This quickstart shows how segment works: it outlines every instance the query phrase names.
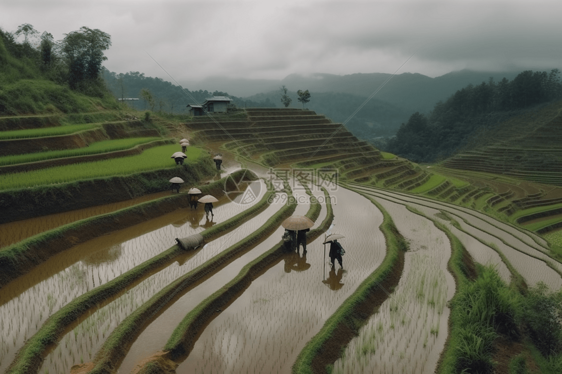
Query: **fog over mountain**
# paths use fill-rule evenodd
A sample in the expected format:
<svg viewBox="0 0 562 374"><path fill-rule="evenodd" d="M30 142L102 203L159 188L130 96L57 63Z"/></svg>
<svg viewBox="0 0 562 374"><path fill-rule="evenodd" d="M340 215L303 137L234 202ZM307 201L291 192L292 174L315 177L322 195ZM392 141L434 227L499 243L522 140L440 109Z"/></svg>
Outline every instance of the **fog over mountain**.
<svg viewBox="0 0 562 374"><path fill-rule="evenodd" d="M500 0L479 1L415 0L378 1L360 0L349 1L309 0L260 1L250 0L214 1L189 0L185 1L165 0L156 2L145 0L54 1L23 0L3 2L0 14L0 28L13 33L22 24L29 23L40 33L48 30L56 40L61 40L65 34L85 26L111 34L112 47L107 51L106 69L118 73L138 71L148 76L185 83L220 77L266 80L252 83L258 91L265 91L268 80L279 81L294 73L306 75L320 72L335 75L379 72L388 74L417 73L430 77L438 77L453 71L466 69L486 71L519 71L527 69L551 69L562 61L560 42L562 1ZM240 91L239 95L252 94Z"/></svg>
<svg viewBox="0 0 562 374"><path fill-rule="evenodd" d="M291 91L308 90L313 93L345 93L366 98L375 93L373 97L409 111L426 111L431 109L435 103L446 98L461 88L469 84L479 84L487 81L491 78L498 81L505 77L510 81L521 71L491 72L463 70L450 73L434 78L419 74L404 73L395 75L382 73L339 75L321 73L306 75L292 74L281 80L265 80L235 79L224 77L218 77L208 78L199 82L186 82L181 85L196 90L222 91L240 97L251 97L260 93L267 94L271 101L280 105L275 98L276 93L268 94L274 91L279 91L280 87L284 85Z"/></svg>

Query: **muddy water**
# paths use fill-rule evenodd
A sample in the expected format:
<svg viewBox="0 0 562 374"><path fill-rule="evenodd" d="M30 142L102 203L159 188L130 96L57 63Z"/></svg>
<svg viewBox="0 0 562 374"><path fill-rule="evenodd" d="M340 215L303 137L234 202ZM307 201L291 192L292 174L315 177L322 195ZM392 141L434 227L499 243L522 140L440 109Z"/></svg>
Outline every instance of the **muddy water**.
<svg viewBox="0 0 562 374"><path fill-rule="evenodd" d="M250 251L234 261L219 272L184 295L150 325L139 337L133 345L129 353L120 368L120 372L129 373L138 362L162 349L174 330L189 311L238 275L241 269L247 264L266 252L279 242L285 230L280 226L275 232ZM262 225L267 217L257 217L233 233L233 239L226 245L212 242L208 244L224 249L242 239L250 234ZM305 215L309 208L309 204L299 204L294 214L299 215ZM278 203L269 207L273 213L282 207Z"/></svg>
<svg viewBox="0 0 562 374"><path fill-rule="evenodd" d="M352 340L345 350L344 358L335 362L333 373L375 372L380 373L433 373L448 334L448 327L447 323L450 311L446 304L453 296L455 291L455 281L447 269L447 263L451 254L450 243L446 235L435 227L431 221L409 211L402 205L381 199L376 199L392 217L399 231L409 241L410 249L405 256L404 271L398 285L390 296L360 331L358 337Z"/></svg>
<svg viewBox="0 0 562 374"><path fill-rule="evenodd" d="M26 220L13 222L0 225L0 248L6 247L27 238L72 222L91 217L112 212L144 202L149 201L166 196L170 196L171 192L168 191L147 195L129 200L111 204L107 204L78 210L45 216L38 217Z"/></svg>
<svg viewBox="0 0 562 374"><path fill-rule="evenodd" d="M346 235L341 241L347 252L343 259L345 271L340 270L339 265L331 272L328 265L329 259L325 257L321 238L309 244L306 260L290 257L270 269L252 283L250 287L232 304L210 323L196 343L192 352L178 368L177 373L209 372L230 373L288 373L298 354L309 339L317 333L324 323L365 278L379 266L385 254L385 240L378 227L382 222L382 215L371 202L355 193L340 188L334 195L337 199L334 209L335 221L331 232Z"/></svg>
<svg viewBox="0 0 562 374"><path fill-rule="evenodd" d="M490 227L490 229L496 227L510 234L508 237L513 238L514 241L522 241L528 246L533 248L538 251L547 252L547 244L545 240L532 233L528 232L527 233L520 231L513 227L477 211L447 203L440 202L423 197L396 192L384 191L376 189L367 189L363 187L359 187L361 190L374 191L378 193L389 195L408 201L418 201L426 205L432 206L437 209L443 209L453 211L457 214L463 217L473 217L472 220L476 219L482 225L486 225ZM538 245L531 237L532 236L542 243L542 246Z"/></svg>
<svg viewBox="0 0 562 374"><path fill-rule="evenodd" d="M104 342L108 335L129 315L161 289L183 275L196 268L246 236L258 227L280 209L281 205L272 205L263 212L246 223L239 229L233 231L209 243L202 248L190 253L181 263L175 263L155 274L127 292L127 294L117 299L103 308L99 309L72 331L66 335L61 344L46 359L41 372L46 369L50 372L69 372L71 366L80 363L80 356L86 362L91 361ZM75 342L68 346L64 345L67 340ZM157 337L153 336L147 339L151 341ZM215 217L219 214L219 210L215 210ZM164 336L164 343L169 337ZM245 231L245 227L251 228Z"/></svg>
<svg viewBox="0 0 562 374"><path fill-rule="evenodd" d="M0 310L1 320L7 323L9 328L3 329L0 338L0 373L9 365L18 349L22 346L24 341L36 332L50 315L72 300L95 287L105 283L174 245L174 238L188 236L201 231L219 221L225 220L246 209L252 205L227 204L228 198L224 197L216 204L214 221L207 221L200 206L197 211L183 209L158 218L155 223L149 222L114 233L80 245L56 256L31 274L15 281L7 287L6 293L2 290L1 296L11 300L2 303ZM133 238L124 242L117 240L124 235ZM167 225L153 230L160 223ZM152 232L141 231L150 227ZM51 264L57 273L50 271ZM64 264L59 265L59 259Z"/></svg>
<svg viewBox="0 0 562 374"><path fill-rule="evenodd" d="M480 239L487 243L493 243L506 257L513 266L525 279L529 286L536 286L539 282L543 282L553 290L559 290L562 286L562 279L559 274L546 265L545 262L533 258L506 245L495 237L488 234L480 230L466 224L459 220L462 228L471 235Z"/></svg>
<svg viewBox="0 0 562 374"><path fill-rule="evenodd" d="M406 204L411 206L431 218L436 219L447 226L460 241L475 261L483 265L491 265L495 267L499 274L506 283L509 283L511 279L510 271L509 270L500 257L493 249L483 244L471 236L457 229L447 220L441 215L439 210L430 208L410 202ZM404 204L404 202L384 195L385 199L398 203ZM383 196L379 194L373 193L372 196Z"/></svg>
<svg viewBox="0 0 562 374"><path fill-rule="evenodd" d="M528 284L532 286L541 281L545 283L554 290L559 289L562 285L562 279L560 275L547 266L545 262L530 256L535 256L546 261L549 261L560 269L562 264L558 263L546 256L543 252L536 250L517 238L512 236L509 232L503 231L475 217L460 211L457 211L425 201L417 200L422 204L438 208L451 213L465 231L475 238L479 238L486 243L492 243L497 246L501 253L504 254L518 272L526 279ZM373 195L391 197L395 194L389 193L371 192ZM415 198L406 198L394 197L403 201L416 202ZM504 244L498 237L502 239L507 243L511 244L513 247ZM461 217L467 220L471 225L466 224ZM487 232L494 234L490 236Z"/></svg>

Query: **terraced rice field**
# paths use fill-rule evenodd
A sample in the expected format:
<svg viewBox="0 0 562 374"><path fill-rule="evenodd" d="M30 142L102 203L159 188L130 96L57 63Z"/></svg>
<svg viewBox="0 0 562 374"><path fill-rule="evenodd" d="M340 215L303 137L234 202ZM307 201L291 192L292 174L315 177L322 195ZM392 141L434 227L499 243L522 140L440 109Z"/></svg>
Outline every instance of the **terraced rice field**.
<svg viewBox="0 0 562 374"><path fill-rule="evenodd" d="M447 237L433 225L432 219L448 225L477 261L483 264L495 264L504 280L509 281L510 275L506 260L531 284L545 280L553 289L562 287L561 266L548 257L541 241L477 213L413 196L357 186L352 186L355 191L342 188L332 192L335 218L328 232L345 234L344 270L330 268L320 237L308 245L308 254L285 254L280 261L267 268L204 328L187 356L179 359L177 373L202 372L288 372L307 342L321 330L324 324L368 276L380 266L385 255L385 240L378 228L382 221L382 214L368 199L375 199L392 216L400 233L407 239L410 248L405 257L403 273L397 286L347 347L343 356L334 362L334 372L401 372L428 373L434 371L447 337L448 302L455 291L455 284L446 268L451 249ZM0 350L2 357L0 370L6 370L25 341L35 334L51 315L77 297L108 282L168 248L176 237L184 237L213 226L205 219L188 211L158 220L178 222L125 241L106 239L107 246L102 248L98 241L67 252L91 253L27 287L18 281L20 291L16 298L4 299L0 308L5 324ZM148 277L102 307L96 307L63 335L55 348L47 353L38 373L70 372L71 366L100 359L100 351L115 328L159 291L175 280L194 270L253 232L282 206L274 204L243 225ZM231 279L248 263L256 260L279 241L283 230L279 227L246 252L204 280L195 284L169 304L143 328L124 354L119 366L120 372L130 372L143 365L143 360L161 351L185 315ZM249 207L224 201L215 208L215 216L225 220ZM298 206L294 213L304 215L311 206L305 203ZM324 204L316 226L327 216ZM26 313L22 313L23 305L34 305ZM461 225L459 230L450 224L454 219ZM15 297L19 287L10 286ZM321 192L314 189L314 195L321 199Z"/></svg>
<svg viewBox="0 0 562 374"><path fill-rule="evenodd" d="M68 252L78 252L82 255L80 260L60 271L47 276L42 272L36 271L38 277L45 279L26 289L10 300L2 298L0 310L3 320L11 321L10 326L2 331L2 355L0 371L5 370L17 351L26 339L34 334L47 318L69 302L94 288L107 283L167 249L174 244L174 238L187 236L202 231L216 223L203 218L201 210L197 212L183 211L179 216L186 219L190 224L176 225L168 223L163 227L139 236L145 227L150 227L151 222L128 230L135 233L135 237L123 242L111 241L116 243L107 248L100 247L100 243L86 243L76 248L72 248ZM78 326L75 337L77 339L79 331L86 332L93 328L93 319L100 315L106 315L108 309L119 313L111 318L114 324L120 316L125 316L123 308L137 304L140 300L131 300L129 295L130 303L124 304L121 297ZM252 205L227 204L228 199L224 198L216 205L215 216L224 220L237 214ZM75 353L73 349L80 349L79 345L71 344L62 360L73 363L72 357L86 357L89 350ZM51 372L68 372L71 366L45 366ZM177 222L178 216L177 212L169 217L163 217L156 220L160 223L172 220ZM27 304L32 305L34 309L27 314L18 312L20 307ZM158 289L152 277L136 288L144 289L146 283L151 284ZM89 340L91 335L81 333L79 338ZM150 295L155 290L149 289L144 295ZM119 233L115 233L111 236L120 237ZM19 288L15 285L9 284L13 288ZM26 287L20 284L20 290ZM102 335L107 330L101 329ZM112 240L104 237L104 241ZM43 266L48 269L53 266ZM196 257L195 261L202 261ZM9 346L6 342L13 342ZM56 262L57 258L50 261ZM116 309L115 305L121 306ZM13 320L17 316L18 320Z"/></svg>
<svg viewBox="0 0 562 374"><path fill-rule="evenodd" d="M329 139L322 131L335 131L340 126L310 111L280 111L257 109L220 124L229 130L228 137L212 120L196 119L186 125L196 139L207 142L207 151L224 153L226 175L241 168L234 157L245 156L245 164L264 180L252 182L233 202L224 195L215 206L213 218L207 219L202 210L175 207L158 217L118 231L101 231L97 237L53 255L0 289L0 373L124 373L149 372L159 365L179 373L286 373L323 372L328 364L333 373L435 373L449 337L450 300L459 289L448 264L453 252L449 231L477 264L492 265L506 284L521 279L530 287L543 282L555 291L562 288L562 264L553 257L545 239L529 231L521 230L469 208L443 202L451 196L458 200L471 193L471 204L491 204L490 198L540 196L547 192L506 188L493 192L467 189L464 180L430 173L360 142L344 130L322 153L308 149ZM147 199L156 201L160 194L126 202L0 225L1 246L6 247L34 235L45 235L64 224L103 214L114 214L124 206L136 206ZM287 180L270 183L271 173L250 161L286 166L298 160L303 170L312 166L338 170L346 183L323 185L326 190L289 174ZM309 215L314 221L306 254L283 251L281 222L290 215ZM326 234L343 234L344 268L331 267L323 241ZM204 245L184 251L173 240L199 234ZM153 152L173 153L178 145L148 148L136 160L156 157ZM428 193L439 200L404 192L392 191L373 186L391 185L404 191ZM302 132L302 137L279 140L288 127ZM354 303L366 288L368 304ZM196 158L206 152L191 146L191 157ZM401 237L408 248L394 248ZM307 361L317 342L323 346ZM302 183L307 185L315 199L311 199ZM343 144L353 147L340 152ZM351 323L358 331L348 332ZM111 162L125 162L126 156Z"/></svg>

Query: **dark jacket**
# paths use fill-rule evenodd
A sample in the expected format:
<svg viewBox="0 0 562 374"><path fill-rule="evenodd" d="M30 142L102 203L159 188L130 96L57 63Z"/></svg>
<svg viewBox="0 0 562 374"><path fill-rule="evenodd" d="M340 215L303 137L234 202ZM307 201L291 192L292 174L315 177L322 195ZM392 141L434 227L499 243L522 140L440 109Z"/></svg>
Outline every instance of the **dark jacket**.
<svg viewBox="0 0 562 374"><path fill-rule="evenodd" d="M330 245L329 257L332 258L334 258L341 257L343 248L342 247L340 243L336 241L332 241Z"/></svg>

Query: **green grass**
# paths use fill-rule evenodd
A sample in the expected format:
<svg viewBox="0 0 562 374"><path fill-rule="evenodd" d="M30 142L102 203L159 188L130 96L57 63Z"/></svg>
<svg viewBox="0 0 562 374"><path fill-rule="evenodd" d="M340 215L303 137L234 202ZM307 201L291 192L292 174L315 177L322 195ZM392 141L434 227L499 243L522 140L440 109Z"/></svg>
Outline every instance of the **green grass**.
<svg viewBox="0 0 562 374"><path fill-rule="evenodd" d="M446 179L445 177L439 174L433 174L424 184L409 191L410 193L417 194L423 193L428 191L436 187L445 181Z"/></svg>
<svg viewBox="0 0 562 374"><path fill-rule="evenodd" d="M112 95L99 89L95 92L96 96L89 96L73 91L66 87L59 85L52 81L45 79L24 79L29 77L22 79L18 79L3 85L0 89L0 102L3 108L2 114L9 115L24 115L46 113L75 113L99 110L99 107L115 109L119 107ZM1 81L4 74L0 74L0 81Z"/></svg>
<svg viewBox="0 0 562 374"><path fill-rule="evenodd" d="M543 235L544 239L545 239L549 242L551 251L553 252L555 257L559 259L562 259L562 229L560 229Z"/></svg>
<svg viewBox="0 0 562 374"><path fill-rule="evenodd" d="M0 190L6 190L61 183L98 178L117 175L128 175L145 171L174 168L175 163L171 156L173 153L178 151L178 145L167 145L149 149L138 155L107 160L83 163L71 165L50 168L28 172L9 174L4 175L0 181ZM202 149L193 146L187 148L186 152L187 158L186 163L192 164L200 157L203 151Z"/></svg>
<svg viewBox="0 0 562 374"><path fill-rule="evenodd" d="M529 224L522 224L524 228L531 231L535 231L539 230L543 228L559 222L562 221L562 219L559 215L551 218L542 220L538 222L536 222Z"/></svg>
<svg viewBox="0 0 562 374"><path fill-rule="evenodd" d="M21 155L8 156L0 157L0 166L34 162L67 157L74 157L95 154L110 152L127 149L146 143L160 139L156 137L146 137L142 138L132 138L112 140L103 141L92 143L87 147L75 149L43 152L33 153Z"/></svg>
<svg viewBox="0 0 562 374"><path fill-rule="evenodd" d="M560 204L555 204L544 206L539 206L523 210L516 211L511 217L510 215L510 221L515 222L520 218L526 216L533 214L538 213L544 212L556 209L562 208L562 203L558 203Z"/></svg>
<svg viewBox="0 0 562 374"><path fill-rule="evenodd" d="M0 140L20 139L45 137L65 135L92 129L99 128L102 124L81 124L79 125L69 125L52 127L33 129L6 131L0 132Z"/></svg>
<svg viewBox="0 0 562 374"><path fill-rule="evenodd" d="M381 150L381 154L383 157L383 159L395 159L397 156L391 153L386 152L382 152Z"/></svg>

